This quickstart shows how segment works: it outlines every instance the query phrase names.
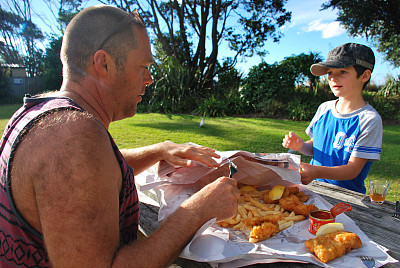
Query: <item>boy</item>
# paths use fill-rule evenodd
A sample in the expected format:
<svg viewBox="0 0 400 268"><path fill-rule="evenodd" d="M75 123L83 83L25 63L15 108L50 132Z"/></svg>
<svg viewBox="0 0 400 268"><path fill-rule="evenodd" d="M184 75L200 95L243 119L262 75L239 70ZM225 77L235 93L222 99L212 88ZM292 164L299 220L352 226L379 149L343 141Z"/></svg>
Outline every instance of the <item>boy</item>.
<svg viewBox="0 0 400 268"><path fill-rule="evenodd" d="M368 46L352 43L348 43L335 48L329 52L326 62L317 63L312 65L310 70L314 75L319 76L327 74L331 90L338 99L326 102L320 105L314 117L306 130L311 139L305 142L291 131L283 140L283 146L306 155L313 155L310 164L301 163L301 179L303 184L307 184L315 179L333 184L362 193L366 192L364 181L367 176L373 161L380 159L382 140L382 123L381 118L377 111L363 99L362 91L370 80L375 62L374 53Z"/></svg>

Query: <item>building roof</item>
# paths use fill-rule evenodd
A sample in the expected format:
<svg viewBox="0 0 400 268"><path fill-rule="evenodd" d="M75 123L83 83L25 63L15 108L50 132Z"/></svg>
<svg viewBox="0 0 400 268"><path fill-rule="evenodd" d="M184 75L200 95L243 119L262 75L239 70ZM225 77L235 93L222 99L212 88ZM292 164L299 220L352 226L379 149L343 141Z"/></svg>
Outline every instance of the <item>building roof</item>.
<svg viewBox="0 0 400 268"><path fill-rule="evenodd" d="M1 65L0 63L1 67L14 68L26 68L21 64L17 64L13 63L11 64L5 63L1 63Z"/></svg>

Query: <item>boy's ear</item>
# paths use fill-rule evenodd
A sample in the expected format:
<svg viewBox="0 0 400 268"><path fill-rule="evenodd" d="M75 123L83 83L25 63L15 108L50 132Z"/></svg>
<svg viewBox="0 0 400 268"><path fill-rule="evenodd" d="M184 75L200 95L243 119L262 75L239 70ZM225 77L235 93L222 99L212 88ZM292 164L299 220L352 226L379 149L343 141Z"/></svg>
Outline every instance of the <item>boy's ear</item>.
<svg viewBox="0 0 400 268"><path fill-rule="evenodd" d="M367 82L371 77L372 73L371 70L367 69L367 71L366 69L362 75L362 80L363 82Z"/></svg>

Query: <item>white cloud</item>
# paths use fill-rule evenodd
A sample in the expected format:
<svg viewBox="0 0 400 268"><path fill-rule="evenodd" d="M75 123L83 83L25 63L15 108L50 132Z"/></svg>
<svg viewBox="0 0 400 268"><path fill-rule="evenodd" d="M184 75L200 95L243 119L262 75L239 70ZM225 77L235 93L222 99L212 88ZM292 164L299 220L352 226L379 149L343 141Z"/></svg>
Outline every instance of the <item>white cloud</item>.
<svg viewBox="0 0 400 268"><path fill-rule="evenodd" d="M327 2L324 0L288 0L288 2L285 6L288 11L292 11L292 16L291 23L289 27L293 27L307 24L309 22L312 20L321 19L326 20L330 20L334 21L337 16L335 11L331 9L321 10L323 2Z"/></svg>
<svg viewBox="0 0 400 268"><path fill-rule="evenodd" d="M334 37L336 37L346 33L346 30L342 27L338 21L327 23L322 22L322 19L318 19L311 22L305 27L303 27L303 30L307 32L317 31L322 33L321 34L322 38L327 39Z"/></svg>
<svg viewBox="0 0 400 268"><path fill-rule="evenodd" d="M322 31L322 38L330 38L334 37L339 36L346 33L346 30L342 27L338 21L334 21L334 22L329 23L326 28Z"/></svg>

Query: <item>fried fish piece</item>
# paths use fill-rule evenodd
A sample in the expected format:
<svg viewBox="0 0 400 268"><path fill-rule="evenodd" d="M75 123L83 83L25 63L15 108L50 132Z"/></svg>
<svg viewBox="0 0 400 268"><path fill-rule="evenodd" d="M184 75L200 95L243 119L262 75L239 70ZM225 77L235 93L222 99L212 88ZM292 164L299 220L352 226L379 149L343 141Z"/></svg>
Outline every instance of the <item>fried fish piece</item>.
<svg viewBox="0 0 400 268"><path fill-rule="evenodd" d="M299 196L299 200L304 203L308 201L310 197L310 196L305 194L305 193L301 191L295 194L298 198Z"/></svg>
<svg viewBox="0 0 400 268"><path fill-rule="evenodd" d="M263 201L267 204L278 204L278 200L271 200L269 197L269 191L271 190L267 190L263 195Z"/></svg>
<svg viewBox="0 0 400 268"><path fill-rule="evenodd" d="M249 241L250 242L255 243L269 238L273 236L279 232L279 225L276 223L268 222L264 222L259 225L253 226L253 228L250 234Z"/></svg>
<svg viewBox="0 0 400 268"><path fill-rule="evenodd" d="M293 187L286 187L288 190L290 195L291 194L295 194L299 193L299 188L295 186Z"/></svg>
<svg viewBox="0 0 400 268"><path fill-rule="evenodd" d="M323 263L326 263L345 254L351 250L361 247L362 243L360 239L357 234L345 231L331 233L323 236L312 239L310 239L305 242L305 245L309 251L314 253Z"/></svg>
<svg viewBox="0 0 400 268"><path fill-rule="evenodd" d="M243 222L246 226L250 226L259 225L264 222L270 222L275 223L279 221L282 217L283 213L279 212L279 213L264 215L266 216L248 218L244 219Z"/></svg>
<svg viewBox="0 0 400 268"><path fill-rule="evenodd" d="M305 216L308 217L310 212L319 208L313 204L305 204L299 200L299 197L298 197L294 194L289 195L289 196L279 199L279 203L285 210L292 211L296 214L300 214Z"/></svg>

